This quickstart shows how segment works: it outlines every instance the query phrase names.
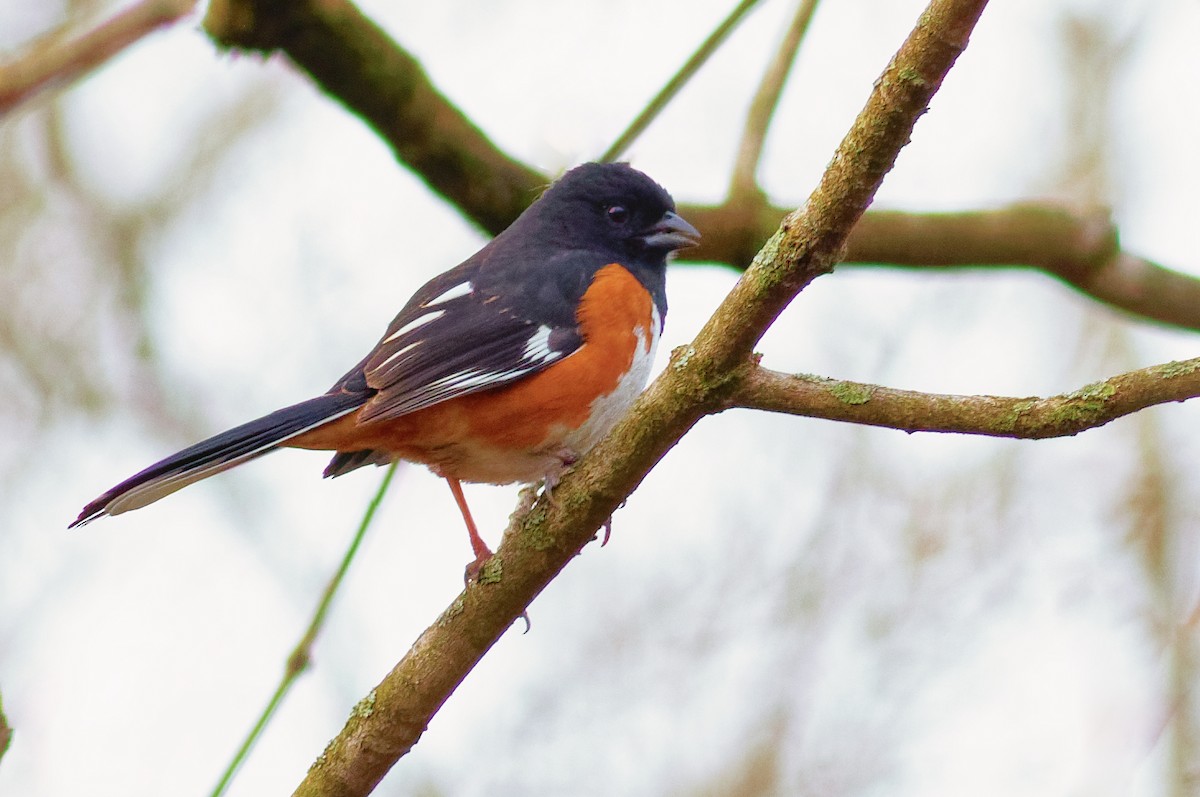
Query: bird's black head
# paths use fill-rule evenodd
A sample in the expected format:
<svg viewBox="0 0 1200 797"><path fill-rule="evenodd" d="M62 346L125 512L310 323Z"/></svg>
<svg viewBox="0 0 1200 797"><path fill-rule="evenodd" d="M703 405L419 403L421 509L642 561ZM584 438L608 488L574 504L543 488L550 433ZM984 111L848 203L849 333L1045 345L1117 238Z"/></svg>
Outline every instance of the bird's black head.
<svg viewBox="0 0 1200 797"><path fill-rule="evenodd" d="M533 217L541 234L552 238L556 244L569 248L597 250L614 253L646 263L661 263L669 252L696 244L700 236L697 230L675 213L674 201L664 189L646 175L624 163L587 163L568 171L526 212Z"/></svg>

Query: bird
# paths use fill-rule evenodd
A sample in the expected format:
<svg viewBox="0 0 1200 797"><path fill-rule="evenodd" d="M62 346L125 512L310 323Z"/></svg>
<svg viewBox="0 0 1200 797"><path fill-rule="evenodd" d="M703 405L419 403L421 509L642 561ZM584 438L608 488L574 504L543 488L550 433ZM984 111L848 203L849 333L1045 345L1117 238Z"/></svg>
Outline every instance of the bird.
<svg viewBox="0 0 1200 797"><path fill-rule="evenodd" d="M283 447L335 451L323 476L337 477L364 466L403 460L424 465L447 482L464 521L475 559L467 567L468 579L492 556L469 511L461 483L543 483L546 491L615 425L645 386L667 311L665 272L670 253L699 243L700 233L677 213L672 196L651 178L626 163L585 163L567 171L505 229L462 263L426 282L405 304L369 353L324 393L222 432L165 458L117 484L86 505L69 527L144 507L184 487Z"/></svg>

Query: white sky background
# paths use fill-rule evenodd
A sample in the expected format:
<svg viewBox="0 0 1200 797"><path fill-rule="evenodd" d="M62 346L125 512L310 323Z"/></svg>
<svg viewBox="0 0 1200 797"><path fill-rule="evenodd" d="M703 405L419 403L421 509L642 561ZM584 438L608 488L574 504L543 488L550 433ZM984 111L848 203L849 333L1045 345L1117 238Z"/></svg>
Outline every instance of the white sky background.
<svg viewBox="0 0 1200 797"><path fill-rule="evenodd" d="M739 411L705 421L675 449L617 515L609 547L590 546L533 605L531 634L508 633L453 697L377 794L662 795L765 793L832 795L1160 795L1169 758L1163 624L1180 623L1194 605L1198 408L1187 403L1152 410L1073 439L1032 443L892 432ZM0 692L17 737L0 765L0 796L205 794L268 697L380 474L369 471L323 483L324 454L285 452L191 488L152 507L68 533L64 526L93 495L179 446L323 390L372 345L394 312L420 283L472 253L484 240L394 161L384 144L279 59L219 56L193 22L148 39L60 98L73 166L93 192L118 208L152 197L210 120L250 96L266 116L205 174L196 196L144 246L154 340L171 381L167 421L152 416L149 400L103 416L56 409L46 418L0 416L25 451L7 455L0 493ZM880 193L877 206L917 210L973 209L1046 196L1111 203L1127 249L1190 272L1200 269L1198 8L1194 2L995 2ZM1197 336L1134 324L1035 273L950 275L843 269L808 288L762 344L767 366L923 390L1021 396L1059 393L1133 367L1197 355ZM365 2L364 9L421 59L435 83L505 150L552 173L599 154L733 4L709 1L570 3L504 1L495 5ZM428 472L402 470L316 649L316 659L234 784L232 795L288 794L360 699L458 592L469 548L448 489ZM911 0L825 1L815 19L767 147L761 182L780 204L799 205L924 3ZM792 5L768 0L627 156L684 201L717 201L724 191L745 108ZM1105 196L1079 196L1066 182L1068 82L1058 41L1069 13L1133 40L1113 91ZM1146 440L1157 441L1169 473L1166 514L1176 537L1174 607L1164 615L1130 538L1130 502ZM736 278L726 270L680 266L669 273L670 314L662 354L689 339ZM13 47L55 21L41 2L18 0L0 11L0 46ZM475 487L467 493L486 535L496 542L517 490ZM112 298L69 295L83 253L45 261L65 303L112 311ZM10 142L34 142L47 98L4 121ZM122 395L139 396L128 358L99 359Z"/></svg>

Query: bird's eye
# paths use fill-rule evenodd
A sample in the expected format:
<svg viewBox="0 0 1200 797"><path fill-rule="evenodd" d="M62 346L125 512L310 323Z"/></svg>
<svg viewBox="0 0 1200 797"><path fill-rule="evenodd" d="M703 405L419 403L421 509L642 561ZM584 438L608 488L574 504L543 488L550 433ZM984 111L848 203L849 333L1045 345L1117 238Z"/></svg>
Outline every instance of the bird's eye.
<svg viewBox="0 0 1200 797"><path fill-rule="evenodd" d="M624 206L616 205L607 206L605 211L608 218L613 224L620 225L624 225L628 220L629 216L629 212Z"/></svg>

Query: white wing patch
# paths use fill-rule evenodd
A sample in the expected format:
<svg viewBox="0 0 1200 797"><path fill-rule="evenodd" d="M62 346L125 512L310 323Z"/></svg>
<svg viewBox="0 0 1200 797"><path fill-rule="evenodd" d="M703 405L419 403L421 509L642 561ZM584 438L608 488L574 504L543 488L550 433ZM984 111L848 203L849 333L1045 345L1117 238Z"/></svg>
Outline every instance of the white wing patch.
<svg viewBox="0 0 1200 797"><path fill-rule="evenodd" d="M472 369L457 372L432 382L411 394L404 402L392 410L400 414L412 411L416 408L429 406L450 398L467 393L500 385L536 369L533 367L520 367L501 372Z"/></svg>
<svg viewBox="0 0 1200 797"><path fill-rule="evenodd" d="M502 371L478 369L468 369L451 374L428 384L421 393L422 397L431 397L481 389L507 382L516 377L538 370L545 365L562 357L563 353L550 348L549 341L553 329L541 324L530 338L523 351L520 363Z"/></svg>
<svg viewBox="0 0 1200 797"><path fill-rule="evenodd" d="M553 330L545 325L541 325L530 338L523 351L522 360L533 364L545 364L558 359L562 356L562 352L551 349L549 343Z"/></svg>
<svg viewBox="0 0 1200 797"><path fill-rule="evenodd" d="M432 392L439 392L444 389L452 391L477 389L500 381L509 376L522 373L523 369L514 369L504 372L496 372L472 369L455 373L431 383L427 388Z"/></svg>
<svg viewBox="0 0 1200 797"><path fill-rule="evenodd" d="M359 407L351 407L332 415L322 417L310 424L278 439L272 439L254 448L244 451L236 456L215 461L198 467L183 467L179 470L169 471L161 476L149 480L117 495L104 506L100 514L116 515L143 507L194 483L258 457L291 439L331 421L357 411ZM82 522L90 522L96 515Z"/></svg>
<svg viewBox="0 0 1200 797"><path fill-rule="evenodd" d="M410 332L445 315L445 310L437 310L425 314L415 319L397 330L382 341L382 343L389 343Z"/></svg>
<svg viewBox="0 0 1200 797"><path fill-rule="evenodd" d="M523 349L520 361L511 367L502 370L475 368L468 368L446 375L415 390L402 402L388 410L400 414L413 411L417 408L429 406L453 397L510 383L514 379L539 370L547 365L564 357L564 353L550 348L549 341L554 329L542 324L533 333ZM375 370L382 370L423 341L418 341L392 354L388 359L376 366ZM639 354L643 348L639 345Z"/></svg>
<svg viewBox="0 0 1200 797"><path fill-rule="evenodd" d="M405 346L391 354L389 357L372 370L380 370L420 345L425 342L422 338ZM391 340L397 336L392 336L387 340Z"/></svg>
<svg viewBox="0 0 1200 797"><path fill-rule="evenodd" d="M431 307L448 302L454 299L461 298L470 295L473 291L473 286L469 281L452 286L442 293L435 297L423 303L422 307Z"/></svg>

